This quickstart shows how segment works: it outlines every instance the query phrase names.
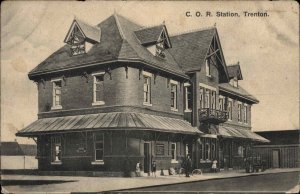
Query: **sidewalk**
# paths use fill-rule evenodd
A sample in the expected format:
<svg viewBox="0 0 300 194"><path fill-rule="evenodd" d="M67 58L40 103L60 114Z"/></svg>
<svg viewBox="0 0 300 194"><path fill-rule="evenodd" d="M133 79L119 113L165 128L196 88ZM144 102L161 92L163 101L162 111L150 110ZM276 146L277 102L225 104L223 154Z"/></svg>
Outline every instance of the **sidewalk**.
<svg viewBox="0 0 300 194"><path fill-rule="evenodd" d="M164 185L196 181L227 178L249 176L253 176L263 174L300 171L300 168L294 168L292 169L269 169L263 172L253 173L245 173L245 171L224 171L217 173L206 173L202 175L195 175L188 178L183 175L162 176L154 177L139 177L133 178L111 177L83 177L61 176L47 176L13 175L1 175L1 179L5 181L11 182L10 184L14 182L31 182L28 184L10 185L4 186L5 191L10 193L23 192L44 192L61 192L65 193L74 192L97 192L115 190L119 190L160 185ZM35 182L39 182L39 184L35 184Z"/></svg>

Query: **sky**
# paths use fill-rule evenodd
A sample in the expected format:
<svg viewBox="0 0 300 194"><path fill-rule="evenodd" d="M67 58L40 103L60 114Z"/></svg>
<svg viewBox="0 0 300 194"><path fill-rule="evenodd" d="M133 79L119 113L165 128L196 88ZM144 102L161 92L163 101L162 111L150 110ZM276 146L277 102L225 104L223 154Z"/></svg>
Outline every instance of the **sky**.
<svg viewBox="0 0 300 194"><path fill-rule="evenodd" d="M299 129L299 8L296 2L207 2L138 2L130 1L106 2L80 2L36 1L32 2L18 1L7 1L1 4L1 141L11 141L17 138L13 135L19 130L37 119L37 87L35 83L29 80L27 73L63 45L63 41L75 16L92 25L96 25L111 15L115 12L126 17L135 22L144 26L160 25L164 20L170 35L216 25L219 35L226 63L233 64L239 60L244 80L239 83L245 89L259 99L260 103L252 107L252 131ZM208 10L213 14L218 11L227 12L238 12L241 17L196 17L197 10L204 15ZM243 11L254 12L260 11L269 13L269 17L243 17ZM18 142L30 142L27 138L18 138ZM191 13L193 17L186 17L187 10Z"/></svg>

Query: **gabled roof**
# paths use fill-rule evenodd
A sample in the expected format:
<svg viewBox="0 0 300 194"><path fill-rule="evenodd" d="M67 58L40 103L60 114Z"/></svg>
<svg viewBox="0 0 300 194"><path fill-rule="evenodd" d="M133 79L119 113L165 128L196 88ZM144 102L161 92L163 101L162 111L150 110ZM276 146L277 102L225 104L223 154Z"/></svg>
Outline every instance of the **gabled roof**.
<svg viewBox="0 0 300 194"><path fill-rule="evenodd" d="M235 77L237 77L238 80L243 80L243 78L241 70L239 63L238 64L232 65L227 66L228 74L229 74L229 78L231 79Z"/></svg>
<svg viewBox="0 0 300 194"><path fill-rule="evenodd" d="M166 117L140 113L120 112L112 112L106 113L91 114L70 116L58 117L45 118L39 119L23 129L19 131L16 135L19 136L33 136L44 133L49 133L70 132L86 130L88 131L95 130L128 130L149 131L147 130L173 133L192 134L196 135L203 133L196 128L197 127L192 127L190 123L182 119L178 119Z"/></svg>
<svg viewBox="0 0 300 194"><path fill-rule="evenodd" d="M183 69L187 72L190 71L196 70L200 70L200 66L202 62L204 62L206 55L212 41L212 39L215 33L215 29L213 28L208 28L210 29L206 29L188 33L176 35L177 36L170 36L170 39L172 43L172 47L169 51L181 67Z"/></svg>
<svg viewBox="0 0 300 194"><path fill-rule="evenodd" d="M249 93L244 89L240 86L236 87L233 86L228 83L221 83L223 84L219 84L219 90L230 94L238 96L238 97L251 102L253 103L257 103L260 101L254 97L254 96Z"/></svg>
<svg viewBox="0 0 300 194"><path fill-rule="evenodd" d="M21 148L17 142L1 142L1 155L8 156L17 156L24 155L24 153Z"/></svg>
<svg viewBox="0 0 300 194"><path fill-rule="evenodd" d="M159 25L157 26L144 28L136 31L134 32L137 38L140 42L141 44L146 46L149 45L157 43L157 42L160 38L163 32L164 34L164 35L167 39L167 45L169 49L171 46L171 44L167 30L165 25Z"/></svg>
<svg viewBox="0 0 300 194"><path fill-rule="evenodd" d="M153 27L143 28L134 32L136 36L140 42L140 43L144 45L147 44L153 43L157 41L158 40L161 33L164 27L164 25L158 25Z"/></svg>
<svg viewBox="0 0 300 194"><path fill-rule="evenodd" d="M165 49L165 57L164 59L154 56L142 45L141 45L134 32L143 28L143 27L121 16L114 14L96 26L101 29L101 34L100 43L96 43L87 53L74 56L71 55L70 46L66 44L51 55L29 73L29 78L34 80L34 77L42 74L55 72L95 65L102 65L100 64L120 61L129 61L143 63L153 68L156 68L162 71L168 72L184 78L188 78L182 70L169 52ZM84 29L90 29L83 24L79 22L79 25L84 26Z"/></svg>
<svg viewBox="0 0 300 194"><path fill-rule="evenodd" d="M228 82L228 74L226 65L219 39L216 27L212 27L210 28L202 29L192 32L171 36L170 39L172 43L172 48L168 50L170 50L170 52L181 67L185 72L189 72L201 69L201 64L203 64L205 60L208 56L210 47L215 39L216 43L217 41L218 51L219 52L213 53L217 55L222 59L222 63L219 68L221 73L220 76L220 82Z"/></svg>
<svg viewBox="0 0 300 194"><path fill-rule="evenodd" d="M101 33L101 29L95 26L90 25L76 18L73 21L69 31L64 41L66 43L75 25L79 28L85 37L86 38L93 42L100 42Z"/></svg>

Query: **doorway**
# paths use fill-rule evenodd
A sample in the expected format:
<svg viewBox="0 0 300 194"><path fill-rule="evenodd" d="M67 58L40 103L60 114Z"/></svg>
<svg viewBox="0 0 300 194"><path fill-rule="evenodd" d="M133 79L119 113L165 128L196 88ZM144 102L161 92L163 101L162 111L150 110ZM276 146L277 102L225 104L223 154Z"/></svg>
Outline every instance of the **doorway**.
<svg viewBox="0 0 300 194"><path fill-rule="evenodd" d="M280 166L279 167L280 162L279 164L280 159L279 161L280 158L279 151L277 148L276 150L272 150L272 167L275 168L279 168Z"/></svg>
<svg viewBox="0 0 300 194"><path fill-rule="evenodd" d="M146 173L150 173L151 158L150 151L150 143L144 143L144 172Z"/></svg>

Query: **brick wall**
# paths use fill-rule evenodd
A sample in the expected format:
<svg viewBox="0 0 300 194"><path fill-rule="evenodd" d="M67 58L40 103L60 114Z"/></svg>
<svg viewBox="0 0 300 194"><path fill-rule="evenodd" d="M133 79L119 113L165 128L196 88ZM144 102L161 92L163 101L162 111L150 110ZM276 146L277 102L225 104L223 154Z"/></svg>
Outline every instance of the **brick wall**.
<svg viewBox="0 0 300 194"><path fill-rule="evenodd" d="M93 79L92 72L88 73L86 78L79 73L65 78L62 82L62 102L61 100L62 109L60 110L51 111L53 97L52 96L53 84L50 80L54 78L48 78L44 83L40 82L38 92L38 99L39 113L48 112L56 112L75 109L98 108L105 108L115 106L131 106L140 107L150 111L159 111L183 116L183 84L179 82L178 87L178 93L177 97L178 111L171 111L171 89L167 78L159 75L156 76L152 75L151 84L151 100L152 106L147 106L143 105L143 75L139 75L140 73L139 69L128 67L128 72L126 78L126 72L124 67L119 67L112 70L110 76L107 72L104 76L104 105L92 106L93 98ZM57 78L63 77L61 76Z"/></svg>

